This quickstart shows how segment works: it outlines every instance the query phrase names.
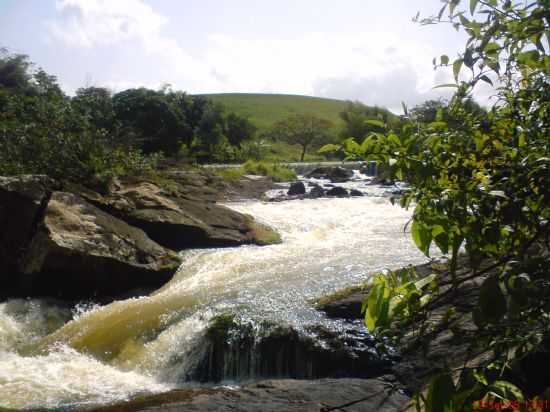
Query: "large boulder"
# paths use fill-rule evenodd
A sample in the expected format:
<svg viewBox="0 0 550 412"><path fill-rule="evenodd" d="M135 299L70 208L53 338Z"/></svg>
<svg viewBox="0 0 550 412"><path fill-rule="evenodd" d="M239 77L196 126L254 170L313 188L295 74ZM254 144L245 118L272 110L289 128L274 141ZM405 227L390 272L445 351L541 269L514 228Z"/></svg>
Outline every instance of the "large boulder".
<svg viewBox="0 0 550 412"><path fill-rule="evenodd" d="M339 167L320 167L315 169L308 174L307 177L319 179L327 179L334 183L341 183L349 181L353 176L353 171L337 166Z"/></svg>
<svg viewBox="0 0 550 412"><path fill-rule="evenodd" d="M16 287L18 280L13 274L17 272L19 264L34 233L42 213L46 206L52 190L59 187L59 184L46 176L40 175L24 175L16 177L6 177L0 176L0 268L1 295L9 294L12 289Z"/></svg>
<svg viewBox="0 0 550 412"><path fill-rule="evenodd" d="M105 297L112 297L127 293L133 289L158 287L170 279L179 265L180 261L176 253L166 249L148 238L144 232L100 210L77 195L60 191L52 193L43 214L43 218L19 263L20 292L25 295L41 295L54 296L66 299Z"/></svg>
<svg viewBox="0 0 550 412"><path fill-rule="evenodd" d="M138 180L124 182L110 194L105 196L81 189L80 194L93 204L132 225L141 228L154 240L163 246L178 250L187 248L233 246L245 244L266 244L279 242L280 238L276 232L257 222L250 216L244 215L211 201L205 200L175 182L163 185L149 181Z"/></svg>

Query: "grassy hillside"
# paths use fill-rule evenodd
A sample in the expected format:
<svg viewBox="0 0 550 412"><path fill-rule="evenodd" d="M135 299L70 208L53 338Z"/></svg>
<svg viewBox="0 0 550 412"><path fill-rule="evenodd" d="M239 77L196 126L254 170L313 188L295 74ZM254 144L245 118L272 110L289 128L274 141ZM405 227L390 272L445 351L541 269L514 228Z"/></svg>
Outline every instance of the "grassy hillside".
<svg viewBox="0 0 550 412"><path fill-rule="evenodd" d="M247 117L261 130L266 130L275 122L296 113L311 114L332 121L337 128L342 124L338 114L345 106L346 102L341 100L294 95L229 93L227 94L208 94L203 96L223 104L231 111Z"/></svg>
<svg viewBox="0 0 550 412"><path fill-rule="evenodd" d="M336 140L339 132L344 125L338 114L346 108L346 101L333 99L295 95L271 94L224 93L219 94L206 94L202 95L216 102L222 103L228 110L248 118L259 129L260 133L268 129L277 121L282 120L293 114L311 114L330 121L335 125L331 132ZM265 161L299 161L301 149L298 145L290 145L284 142L278 141L269 143L269 147L265 155ZM324 156L318 155L315 148L311 148L305 157L305 161L316 161L323 160Z"/></svg>

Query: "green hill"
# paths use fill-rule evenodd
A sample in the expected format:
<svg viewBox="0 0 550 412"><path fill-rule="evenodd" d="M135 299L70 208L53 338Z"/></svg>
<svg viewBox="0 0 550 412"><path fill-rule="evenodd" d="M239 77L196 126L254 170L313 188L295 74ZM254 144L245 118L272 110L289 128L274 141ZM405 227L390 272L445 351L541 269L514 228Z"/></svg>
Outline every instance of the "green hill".
<svg viewBox="0 0 550 412"><path fill-rule="evenodd" d="M228 93L226 94L205 94L204 96L214 101L222 103L228 110L247 117L261 130L266 130L275 122L283 119L293 114L312 114L330 121L336 126L340 126L342 122L338 114L344 109L346 102L341 100L295 95L268 94Z"/></svg>

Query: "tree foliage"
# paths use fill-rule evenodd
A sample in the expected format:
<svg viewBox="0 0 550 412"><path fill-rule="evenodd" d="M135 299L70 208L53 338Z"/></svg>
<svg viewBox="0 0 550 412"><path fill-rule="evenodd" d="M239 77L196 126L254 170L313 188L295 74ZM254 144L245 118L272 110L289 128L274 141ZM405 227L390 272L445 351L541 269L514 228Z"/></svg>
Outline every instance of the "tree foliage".
<svg viewBox="0 0 550 412"><path fill-rule="evenodd" d="M411 321L427 315L428 302L457 293L461 284L474 278L482 281L477 305L470 312L477 329L469 338L472 350L480 350L493 354L479 368L463 368L457 376L449 370L434 379L430 385L427 398L417 396L419 409L448 411L472 410L475 400L494 398L521 400L523 393L537 394L514 378L514 370L524 357L536 350L549 337L550 325L550 107L549 0L536 0L518 3L496 0L462 2L458 0L445 1L438 16L418 20L423 24L448 23L468 34L465 50L453 61L446 55L434 60L435 66L449 66L454 70L456 92L448 104L427 105L423 109L405 113L406 120L397 127L386 126L386 131L370 133L363 141L347 140L343 145L349 157L383 161L394 178L407 181L411 187L398 199L402 207L414 207L411 232L415 245L428 256L433 247L450 256L451 289L441 292L437 286L420 288L407 279L392 283L388 277L377 277L365 304L366 322L375 332L384 333L397 321ZM480 81L495 86L496 102L488 114L472 105L471 95ZM458 276L458 257L462 249L465 253L474 272L466 278ZM404 310L412 304L417 305L415 310Z"/></svg>
<svg viewBox="0 0 550 412"><path fill-rule="evenodd" d="M382 131L385 125L389 124L392 125L398 123L398 117L393 114L386 109L375 106L371 107L367 106L360 102L352 102L350 101L339 115L344 122L344 126L339 135L344 139L351 137L359 139L366 137L369 133L374 132Z"/></svg>
<svg viewBox="0 0 550 412"><path fill-rule="evenodd" d="M76 180L82 182L108 182L113 176L152 171L162 156L177 156L183 152L191 159L206 161L232 161L246 153L240 145L253 137L255 130L248 120L233 113L226 113L224 107L199 96L193 97L166 87L156 91L143 88L126 90L113 95L108 89L97 87L80 88L72 98L64 94L55 77L39 68L35 70L28 57L0 49L0 174L43 173L59 178Z"/></svg>
<svg viewBox="0 0 550 412"><path fill-rule="evenodd" d="M309 148L317 143L321 143L326 140L332 125L330 121L308 114L297 114L275 123L272 129L272 136L277 138L290 144L296 144L301 146L302 150L299 161L303 161L306 153Z"/></svg>

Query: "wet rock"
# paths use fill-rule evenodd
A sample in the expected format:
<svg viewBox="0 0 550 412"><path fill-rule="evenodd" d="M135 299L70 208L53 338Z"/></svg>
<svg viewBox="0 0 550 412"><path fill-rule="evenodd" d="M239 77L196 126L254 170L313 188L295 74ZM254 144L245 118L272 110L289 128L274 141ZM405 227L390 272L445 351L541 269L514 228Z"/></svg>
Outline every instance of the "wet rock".
<svg viewBox="0 0 550 412"><path fill-rule="evenodd" d="M332 188L326 192L326 195L330 197L347 197L349 196L349 192L345 188L337 186L333 188Z"/></svg>
<svg viewBox="0 0 550 412"><path fill-rule="evenodd" d="M94 192L80 190L80 194L99 208L145 231L151 239L166 247L177 250L189 248L208 247L235 246L245 244L268 244L280 242L280 237L274 230L257 222L251 217L204 199L190 192L176 182L171 182L167 185L161 185L150 181L136 180L126 180L119 189L106 196L102 196Z"/></svg>
<svg viewBox="0 0 550 412"><path fill-rule="evenodd" d="M193 357L197 363L182 380L188 380L204 382L217 382L225 380L240 381L262 377L286 377L306 379L329 377L374 377L387 372L390 368L391 362L387 355L378 353L375 341L360 322L347 324L347 329L336 332L327 329L320 325L307 327L305 331L299 331L290 326L266 321L259 323L241 320L232 315L223 315L214 318L203 342L200 346L200 353Z"/></svg>
<svg viewBox="0 0 550 412"><path fill-rule="evenodd" d="M100 210L74 194L63 192L53 192L47 203L42 219L20 262L20 295L53 296L65 299L90 298L109 296L116 296L136 288L147 287L159 287L171 277L179 265L180 261L176 253L164 248L148 238L144 232Z"/></svg>
<svg viewBox="0 0 550 412"><path fill-rule="evenodd" d="M359 197L365 195L362 192L356 189L351 189L349 194L351 195L349 196L355 197Z"/></svg>
<svg viewBox="0 0 550 412"><path fill-rule="evenodd" d="M403 409L410 400L400 389L393 376L387 375L377 379L340 379L298 380L289 379L277 380L266 380L247 385L239 388L191 389L175 390L168 393L143 397L127 402L88 411L90 412L148 412L159 411L182 412L202 411L215 412L305 412L342 411L355 412L375 410L379 412L392 412Z"/></svg>
<svg viewBox="0 0 550 412"><path fill-rule="evenodd" d="M321 186L317 185L315 185L310 191L308 194L308 197L313 199L318 198L325 196L326 192L325 191Z"/></svg>
<svg viewBox="0 0 550 412"><path fill-rule="evenodd" d="M306 189L304 183L300 181L291 184L289 189L287 193L287 195L291 196L296 195L301 195L306 193Z"/></svg>
<svg viewBox="0 0 550 412"><path fill-rule="evenodd" d="M338 166L336 167L320 167L315 169L308 174L307 177L319 179L327 179L334 183L341 183L349 181L353 176L353 171Z"/></svg>
<svg viewBox="0 0 550 412"><path fill-rule="evenodd" d="M346 296L338 297L340 298L321 304L316 308L326 313L330 318L339 318L351 320L359 319L363 319L363 315L361 313L362 304L366 296L366 292L362 291L355 291Z"/></svg>

